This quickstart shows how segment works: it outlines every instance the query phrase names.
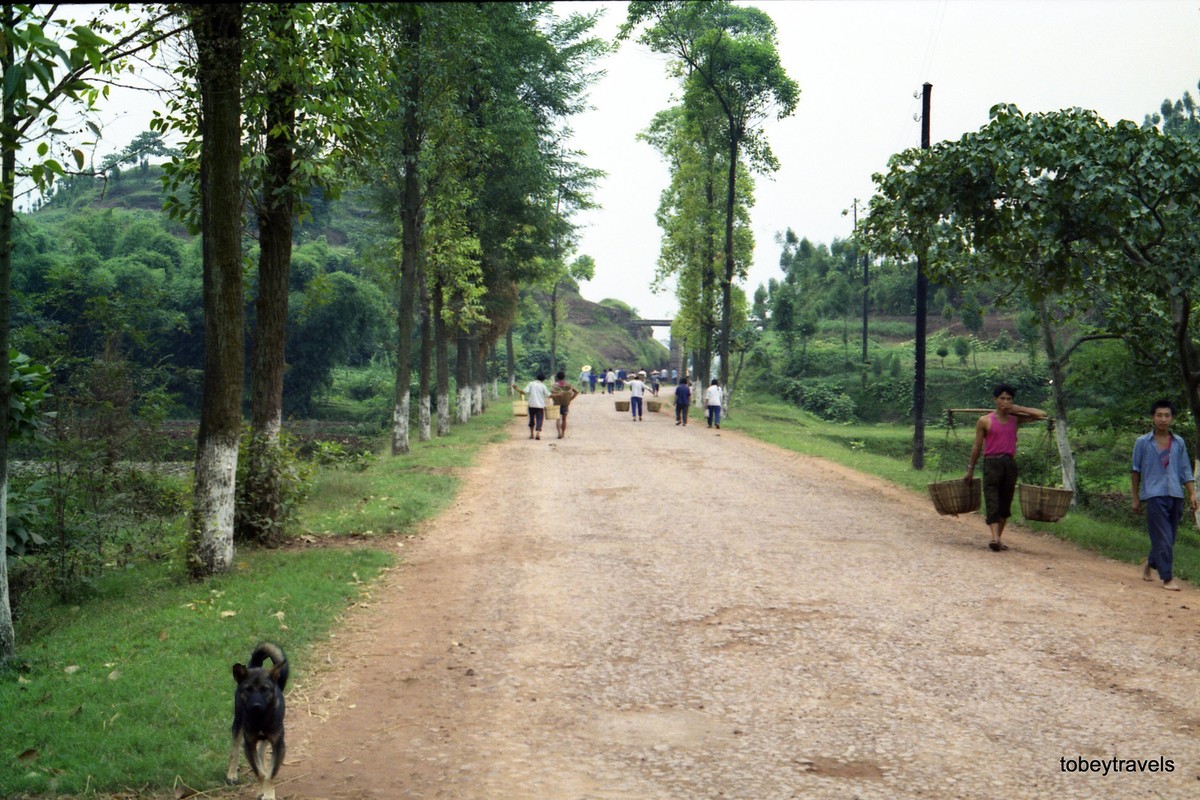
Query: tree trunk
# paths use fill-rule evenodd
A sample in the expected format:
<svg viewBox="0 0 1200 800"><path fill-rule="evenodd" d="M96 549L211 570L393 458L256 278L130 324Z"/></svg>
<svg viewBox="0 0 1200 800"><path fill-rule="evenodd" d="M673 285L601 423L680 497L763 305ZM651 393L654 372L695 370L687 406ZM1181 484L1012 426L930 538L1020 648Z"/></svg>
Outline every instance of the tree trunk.
<svg viewBox="0 0 1200 800"><path fill-rule="evenodd" d="M443 288L440 281L435 284L433 302L434 331L435 337L434 345L436 368L437 422L437 433L439 437L449 435L451 417L449 391L450 379L447 333L443 315Z"/></svg>
<svg viewBox="0 0 1200 800"><path fill-rule="evenodd" d="M1052 377L1052 393L1055 419L1053 424L1061 467L1063 488L1074 492L1076 488L1075 462L1068 438L1068 413L1065 392L1065 366L1060 359L1047 305L1043 300L1039 308L1042 324L1043 340ZM1072 497L1072 507L1076 504L1076 497Z"/></svg>
<svg viewBox="0 0 1200 800"><path fill-rule="evenodd" d="M0 282L0 351L5 371L5 379L0 381L0 431L8 432L11 388L8 372L9 331L10 321L16 150L19 143L7 137L16 129L17 122L14 97L6 92L3 97L3 121L0 163ZM0 663L15 656L15 630L12 617L7 566L7 546L0 553ZM7 496L8 484L7 435L0 435L0 542L7 542ZM5 75L15 68L12 48L0 48L0 67ZM14 4L4 4L3 11L5 30L13 30L14 24Z"/></svg>
<svg viewBox="0 0 1200 800"><path fill-rule="evenodd" d="M734 134L731 120L731 135L729 143L729 157L727 194L725 202L725 216L724 271L722 278L722 317L720 339L720 354L719 377L721 386L728 386L730 346L732 319L732 287L735 273L734 250L734 214L736 195L736 176L739 151L740 137Z"/></svg>
<svg viewBox="0 0 1200 800"><path fill-rule="evenodd" d="M473 349L473 381L474 401L473 414L478 415L482 414L486 408L485 390L487 377L486 371L487 349L477 337Z"/></svg>
<svg viewBox="0 0 1200 800"><path fill-rule="evenodd" d="M232 564L235 483L243 388L244 339L242 294L241 211L241 109L240 90L242 6L225 3L189 6L198 59L197 74L201 97L201 137L200 178L205 348L203 394L195 470L194 499L187 551L188 572L194 577L204 577L227 571Z"/></svg>
<svg viewBox="0 0 1200 800"><path fill-rule="evenodd" d="M1171 321L1179 356L1179 361L1189 407L1194 419L1200 419L1200 361L1190 333L1190 317L1192 309L1190 298L1185 292L1171 297L1170 304ZM1200 426L1197 426L1197 440L1192 443L1193 455L1200 458Z"/></svg>
<svg viewBox="0 0 1200 800"><path fill-rule="evenodd" d="M286 73L291 67L289 54L282 65L276 65L273 88L269 90L266 123L265 163L263 172L261 204L257 210L260 236L258 283L251 354L251 437L248 450L249 462L241 489L245 509L238 522L237 537L262 542L270 540L283 515L279 470L273 468L273 454L279 448L285 363L285 350L294 205L292 187L297 89ZM285 55L295 51L296 33L290 16L291 4L269 5L272 31L286 46Z"/></svg>
<svg viewBox="0 0 1200 800"><path fill-rule="evenodd" d="M511 397L513 393L511 387L516 381L516 376L515 355L512 329L510 325L506 332L506 361L508 373L507 384L508 382L507 394Z"/></svg>
<svg viewBox="0 0 1200 800"><path fill-rule="evenodd" d="M398 339L392 439L392 455L409 453L409 436L412 357L412 332L420 246L421 194L418 170L421 141L418 113L421 101L420 10L415 6L405 6L407 17L403 38L404 46L412 55L405 100L405 121L403 151L404 174L401 209L402 239L401 272L399 284L397 331Z"/></svg>
<svg viewBox="0 0 1200 800"><path fill-rule="evenodd" d="M558 294L559 286L557 280L552 289L550 299L550 319L549 376L554 376L557 371L557 357L558 307Z"/></svg>
<svg viewBox="0 0 1200 800"><path fill-rule="evenodd" d="M420 280L420 335L421 347L419 361L418 395L419 399L418 418L418 437L420 441L430 441L432 436L430 393L432 352L434 344L433 339L433 326L431 316L429 292L425 280Z"/></svg>
<svg viewBox="0 0 1200 800"><path fill-rule="evenodd" d="M499 399L499 377L497 373L492 373L489 378L491 387L490 398L494 401ZM490 358L494 364L497 354L496 343L494 341L489 350Z"/></svg>
<svg viewBox="0 0 1200 800"><path fill-rule="evenodd" d="M468 333L460 330L457 337L456 369L457 421L462 424L469 422L471 407L471 363Z"/></svg>

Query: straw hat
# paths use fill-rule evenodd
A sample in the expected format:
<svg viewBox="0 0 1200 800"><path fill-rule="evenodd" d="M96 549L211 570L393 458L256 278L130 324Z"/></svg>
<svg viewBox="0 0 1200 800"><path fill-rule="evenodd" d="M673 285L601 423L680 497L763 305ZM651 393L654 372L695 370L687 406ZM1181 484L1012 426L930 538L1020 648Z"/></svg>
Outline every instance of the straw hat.
<svg viewBox="0 0 1200 800"><path fill-rule="evenodd" d="M585 365L582 367L582 371L586 372L590 372L592 368L591 369L591 365Z"/></svg>

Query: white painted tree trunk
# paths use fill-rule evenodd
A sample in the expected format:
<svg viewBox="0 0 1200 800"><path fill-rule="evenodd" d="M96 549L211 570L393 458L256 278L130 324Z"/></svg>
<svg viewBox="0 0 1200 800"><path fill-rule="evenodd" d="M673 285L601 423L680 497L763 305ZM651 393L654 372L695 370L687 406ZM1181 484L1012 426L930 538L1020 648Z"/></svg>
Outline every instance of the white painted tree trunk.
<svg viewBox="0 0 1200 800"><path fill-rule="evenodd" d="M6 552L0 552L0 661L15 655L15 630L11 613L9 584L7 570L7 557ZM0 492L0 541L6 541L7 535L7 482L6 480Z"/></svg>
<svg viewBox="0 0 1200 800"><path fill-rule="evenodd" d="M430 399L428 395L424 395L420 398L418 413L418 431L419 441L430 441L432 437L431 424L431 416Z"/></svg>
<svg viewBox="0 0 1200 800"><path fill-rule="evenodd" d="M235 487L238 453L238 443L236 437L231 440L210 436L199 444L195 470L192 522L192 534L195 545L190 556L205 566L201 573L211 575L226 572L232 565L234 550Z"/></svg>
<svg viewBox="0 0 1200 800"><path fill-rule="evenodd" d="M472 415L478 415L483 413L484 405L484 384L478 383L473 386L472 407Z"/></svg>
<svg viewBox="0 0 1200 800"><path fill-rule="evenodd" d="M469 386L465 386L458 389L457 404L457 421L461 424L466 424L469 420L471 415L472 391Z"/></svg>
<svg viewBox="0 0 1200 800"><path fill-rule="evenodd" d="M450 401L448 393L439 393L437 399L437 436L444 436L450 433L451 420L450 405Z"/></svg>
<svg viewBox="0 0 1200 800"><path fill-rule="evenodd" d="M1069 441L1066 419L1055 420L1055 434L1062 472L1062 480L1063 488L1074 492L1076 488L1076 478L1075 461ZM1071 505L1075 506L1078 498L1073 496Z"/></svg>
<svg viewBox="0 0 1200 800"><path fill-rule="evenodd" d="M408 452L410 448L409 436L410 400L410 395L405 393L402 400L394 408L392 438L392 454L403 454Z"/></svg>

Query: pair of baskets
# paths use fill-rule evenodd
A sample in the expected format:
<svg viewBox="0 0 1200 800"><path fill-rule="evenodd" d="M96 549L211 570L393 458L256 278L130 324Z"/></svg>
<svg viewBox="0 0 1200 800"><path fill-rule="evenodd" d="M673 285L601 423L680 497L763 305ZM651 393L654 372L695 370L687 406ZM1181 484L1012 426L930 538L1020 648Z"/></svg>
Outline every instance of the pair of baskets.
<svg viewBox="0 0 1200 800"><path fill-rule="evenodd" d="M1028 520L1048 522L1057 522L1065 516L1070 507L1073 497L1073 491L1066 489L1025 484L1018 484L1018 493L1023 517ZM935 508L942 515L957 515L977 511L981 504L981 479L975 478L968 482L960 479L930 483L928 489Z"/></svg>
<svg viewBox="0 0 1200 800"><path fill-rule="evenodd" d="M1073 490L1026 484L1018 484L1018 493L1023 517L1028 520L1048 522L1057 522L1065 516L1073 500ZM973 478L970 482L959 479L928 483L929 494L938 513L944 515L956 515L977 511L981 504L981 478ZM955 411L979 413L987 409L948 409L947 448L948 452L951 432L955 430L953 415ZM1054 421L1049 419L1047 429L1043 434L1044 443L1049 447L1049 433Z"/></svg>

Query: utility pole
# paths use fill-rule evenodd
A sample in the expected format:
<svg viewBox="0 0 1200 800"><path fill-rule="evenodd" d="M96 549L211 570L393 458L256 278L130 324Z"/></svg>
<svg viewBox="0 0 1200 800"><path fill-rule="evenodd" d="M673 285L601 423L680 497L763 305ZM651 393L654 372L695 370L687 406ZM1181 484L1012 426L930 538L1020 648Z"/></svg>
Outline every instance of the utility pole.
<svg viewBox="0 0 1200 800"><path fill-rule="evenodd" d="M917 252L916 315L915 368L913 410L914 432L912 463L914 469L921 470L924 466L924 437L926 396L925 383L928 281L925 272L925 252L923 247ZM930 149L930 113L932 85L927 82L923 85L922 104L922 136L921 147L925 150Z"/></svg>

